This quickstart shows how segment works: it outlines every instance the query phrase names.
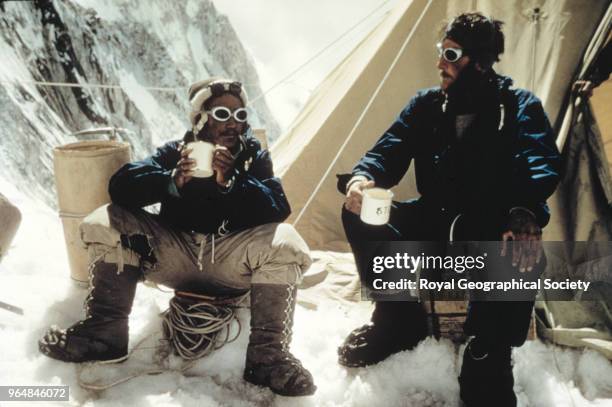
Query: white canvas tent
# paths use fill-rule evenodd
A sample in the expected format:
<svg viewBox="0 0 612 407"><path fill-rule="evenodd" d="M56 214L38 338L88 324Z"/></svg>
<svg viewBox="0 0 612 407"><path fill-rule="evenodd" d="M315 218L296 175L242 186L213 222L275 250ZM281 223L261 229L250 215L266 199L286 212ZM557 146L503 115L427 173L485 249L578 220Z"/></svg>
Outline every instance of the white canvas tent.
<svg viewBox="0 0 612 407"><path fill-rule="evenodd" d="M438 84L435 45L444 21L463 11L478 10L505 21L506 51L495 70L513 78L516 86L533 90L542 100L552 123L556 122L565 101L565 97L580 64L582 57L608 6L608 0L532 0L505 2L490 0L415 0L403 2L384 19L320 85L288 133L279 139L272 148L276 173L281 176L293 211L290 222L299 218L296 227L313 249L348 251L339 216L343 198L336 190L336 174L349 172L355 163L386 129L417 90ZM418 195L411 174L394 189L397 199L407 199Z"/></svg>
<svg viewBox="0 0 612 407"><path fill-rule="evenodd" d="M545 240L612 240L612 187L603 146L611 141L602 140L588 104L576 110L570 110L569 91L574 80L583 77L609 31L612 8L607 0L535 0L513 1L480 0L411 0L398 5L345 59L318 88L290 130L273 145L272 150L276 171L282 178L293 212L290 219L313 249L348 251L340 219L343 197L336 189L336 174L349 172L360 157L372 146L418 89L435 86L439 83L434 44L439 40L443 23L461 12L477 10L505 21L506 50L495 70L513 78L516 86L531 90L542 99L546 111L558 134L565 159L564 179L555 195L549 201L554 215L545 231ZM600 301L587 303L569 302L548 302L549 307L540 313L545 328L588 328L592 333L581 331L579 341L571 331L546 331L554 341L572 345L585 345L608 350L608 356L612 358L612 339L608 325L611 320L609 305ZM396 199L402 200L418 196L412 170L394 190ZM582 341L585 335L593 337L593 328L597 331L595 344ZM604 103L610 96L598 97ZM572 261L572 252L566 261Z"/></svg>

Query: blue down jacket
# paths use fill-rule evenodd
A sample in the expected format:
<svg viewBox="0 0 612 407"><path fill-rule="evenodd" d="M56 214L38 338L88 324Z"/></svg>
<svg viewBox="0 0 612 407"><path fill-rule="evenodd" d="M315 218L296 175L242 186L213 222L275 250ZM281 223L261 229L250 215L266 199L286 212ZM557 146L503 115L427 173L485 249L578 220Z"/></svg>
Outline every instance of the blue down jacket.
<svg viewBox="0 0 612 407"><path fill-rule="evenodd" d="M459 140L456 136L455 115L445 105L445 96L439 87L423 90L413 97L397 119L353 169L352 175L362 175L384 188L390 188L398 184L414 159L417 186L421 202L449 213L464 213L478 215L488 213L494 216L507 213L512 207L525 207L533 212L542 227L548 223L550 216L546 200L554 191L558 182L559 155L551 127L539 99L527 90L511 88L512 80L495 74L492 94L487 94L491 99L481 104L477 116Z"/></svg>
<svg viewBox="0 0 612 407"><path fill-rule="evenodd" d="M240 230L271 222L282 222L290 215L290 207L279 179L274 177L272 164L268 150L262 150L259 141L252 136L249 131L241 141L242 148L236 159L234 184L227 193L219 188L213 178L193 178L180 191L180 196L176 196L171 193L172 172L180 158L180 140L168 142L157 150L152 156L142 161L126 164L115 173L109 182L109 192L113 203L124 207L136 209L161 202L160 216L163 221L184 231L193 231L201 233L217 233L223 222L227 231Z"/></svg>

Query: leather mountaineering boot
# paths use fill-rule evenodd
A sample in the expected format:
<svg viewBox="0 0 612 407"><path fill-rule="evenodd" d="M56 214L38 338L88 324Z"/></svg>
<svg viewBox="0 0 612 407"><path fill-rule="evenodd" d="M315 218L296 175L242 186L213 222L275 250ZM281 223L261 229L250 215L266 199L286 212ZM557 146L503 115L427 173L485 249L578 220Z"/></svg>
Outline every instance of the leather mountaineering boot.
<svg viewBox="0 0 612 407"><path fill-rule="evenodd" d="M398 352L411 349L427 336L427 320L425 311L419 302L382 301L375 303L375 308L371 318L371 323L365 325L352 331L338 349L339 363L347 367L362 367L375 364Z"/></svg>
<svg viewBox="0 0 612 407"><path fill-rule="evenodd" d="M102 361L108 363L119 362L127 359L128 337L128 319L131 309L137 284L141 276L140 268L126 265L121 273L117 273L117 265L100 262L93 267L90 277L90 292L85 301L86 318L78 322L67 329L61 329L53 325L39 342L39 348L42 353L52 358L67 362L73 362Z"/></svg>
<svg viewBox="0 0 612 407"><path fill-rule="evenodd" d="M250 339L247 351L244 379L252 384L269 387L274 393L285 396L304 396L314 394L316 388L311 373L303 367L300 361L289 352L289 346L292 333L291 331L297 291L296 287L291 285L263 284L253 284L251 290L251 328Z"/></svg>
<svg viewBox="0 0 612 407"><path fill-rule="evenodd" d="M466 407L483 407L487 406L516 407L517 399L513 389L514 381L513 377L510 346L487 346L480 343L475 337L466 346L463 357L463 363L459 378L460 396Z"/></svg>

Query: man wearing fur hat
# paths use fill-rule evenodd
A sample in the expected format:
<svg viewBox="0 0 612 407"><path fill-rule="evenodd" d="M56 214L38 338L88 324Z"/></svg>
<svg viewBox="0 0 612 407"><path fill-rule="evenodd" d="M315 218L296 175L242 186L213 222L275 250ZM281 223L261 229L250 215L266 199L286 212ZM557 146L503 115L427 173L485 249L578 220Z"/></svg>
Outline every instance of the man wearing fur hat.
<svg viewBox="0 0 612 407"><path fill-rule="evenodd" d="M280 395L297 396L313 394L316 389L311 375L289 351L297 286L303 273L311 263L307 245L291 225L281 223L289 216L290 209L279 179L275 179L269 154L252 135L247 119L247 95L240 83L222 79L195 82L189 90L192 130L188 131L183 140L172 141L159 148L154 155L142 161L125 165L111 178L109 187L112 203L96 210L81 224L81 236L90 253L90 294L86 301L86 318L65 330L53 326L39 342L40 350L49 357L69 362L102 361L120 361L127 358L128 338L128 320L138 280L144 279L179 290L211 295L240 295L250 290L251 306L251 332L246 358L244 380L267 387ZM185 144L196 139L216 144L212 165L215 174L208 178L195 178L194 173L195 162ZM160 215L151 215L141 208L161 202Z"/></svg>
<svg viewBox="0 0 612 407"><path fill-rule="evenodd" d="M546 202L557 186L559 155L551 128L540 100L529 91L513 88L511 79L497 74L492 67L504 50L502 22L477 13L465 13L458 16L447 26L438 48L439 87L418 91L396 120L338 186L346 197L342 214L344 228L355 257L363 284L372 288L372 277L368 262L381 246L377 242L397 240L440 243L445 250L447 241L515 241L512 254L491 255L516 277L538 276L545 268L539 241L550 216ZM465 348L459 381L461 398L467 406L515 406L517 401L513 389L511 347L522 345L526 338L534 301L471 301L464 330L472 338ZM426 316L421 303L406 301L388 292L383 301L376 301L371 323L354 330L339 349L339 363L352 367L360 367L377 363L397 352L413 348L428 334ZM389 188L399 184L413 159L419 198L404 202L394 202L388 226L368 226L359 219L364 190L374 187Z"/></svg>

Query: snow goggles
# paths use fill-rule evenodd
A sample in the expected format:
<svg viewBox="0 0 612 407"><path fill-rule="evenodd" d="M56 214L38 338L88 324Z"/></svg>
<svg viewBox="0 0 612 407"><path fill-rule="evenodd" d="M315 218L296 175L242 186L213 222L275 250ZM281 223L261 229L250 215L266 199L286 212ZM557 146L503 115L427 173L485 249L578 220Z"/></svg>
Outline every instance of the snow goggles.
<svg viewBox="0 0 612 407"><path fill-rule="evenodd" d="M459 60L463 55L463 50L459 48L443 48L442 43L437 43L436 45L438 52L439 56L443 57L447 62L453 63Z"/></svg>
<svg viewBox="0 0 612 407"><path fill-rule="evenodd" d="M241 91L242 93L242 84L236 81L231 83L223 82L215 82L209 85L212 96L219 96L226 92L228 92L242 99Z"/></svg>
<svg viewBox="0 0 612 407"><path fill-rule="evenodd" d="M248 113L246 108L238 108L232 112L229 108L222 106L217 106L206 112L206 113L211 115L216 121L221 122L225 122L233 117L236 122L243 123L247 121Z"/></svg>

